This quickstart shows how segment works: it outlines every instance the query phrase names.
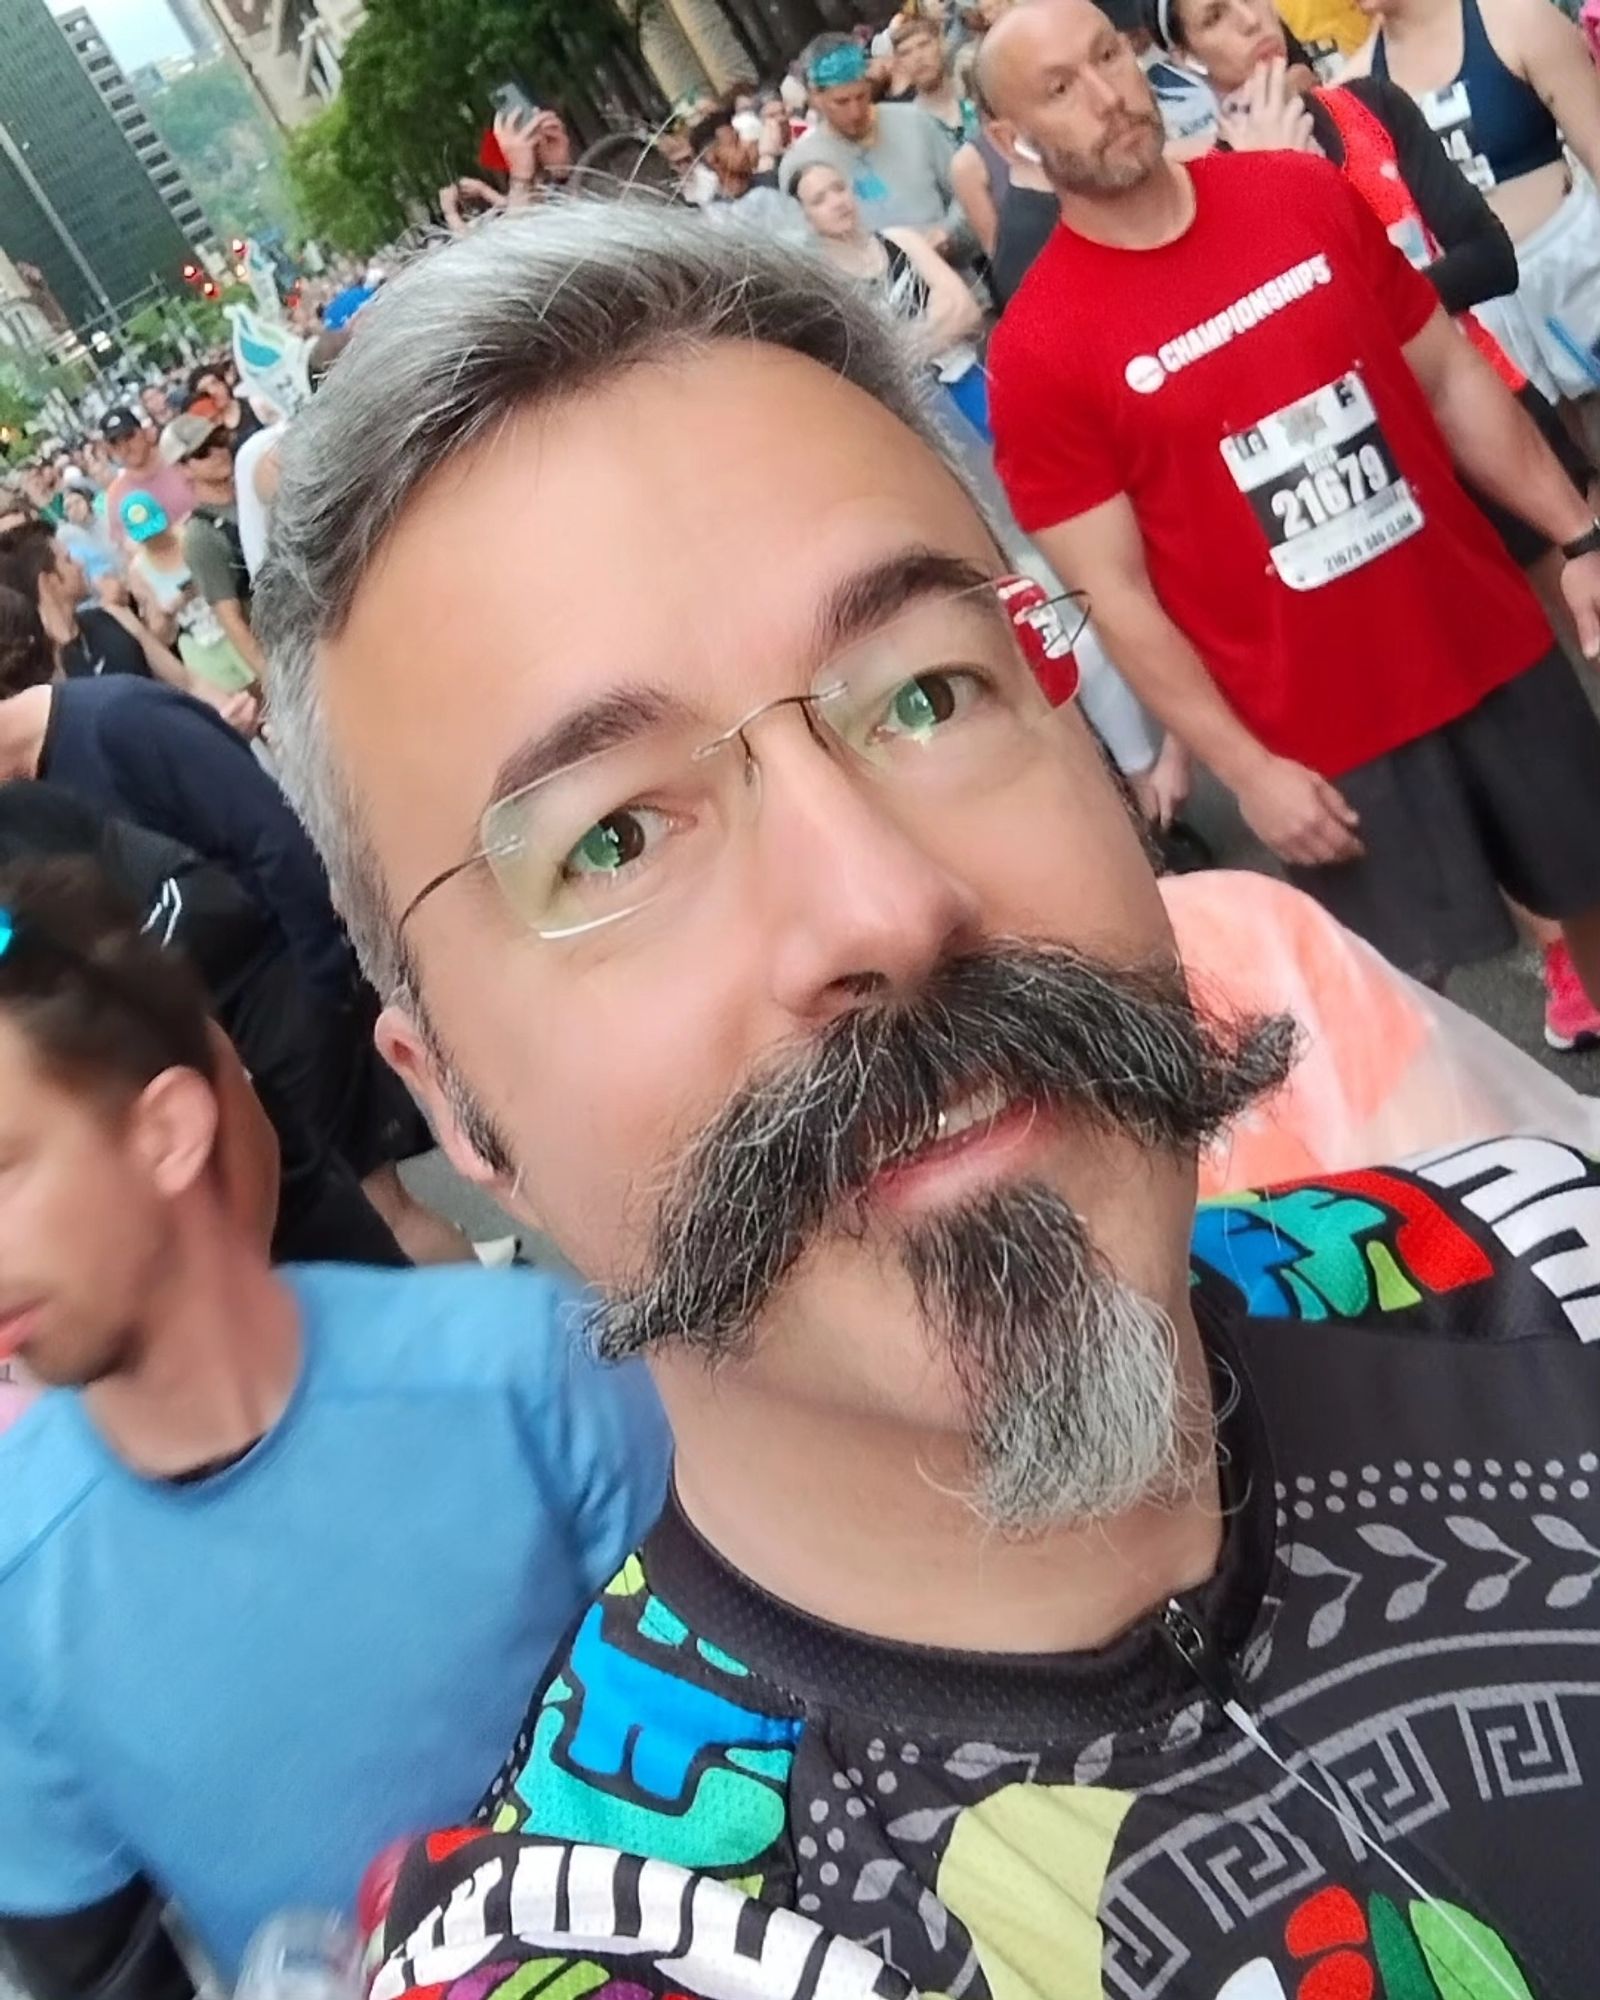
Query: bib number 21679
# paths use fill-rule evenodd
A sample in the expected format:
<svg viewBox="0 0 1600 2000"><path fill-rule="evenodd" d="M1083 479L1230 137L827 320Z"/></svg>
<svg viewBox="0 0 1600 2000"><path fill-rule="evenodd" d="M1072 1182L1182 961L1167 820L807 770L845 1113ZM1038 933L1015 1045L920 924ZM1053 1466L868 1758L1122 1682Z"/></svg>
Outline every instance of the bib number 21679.
<svg viewBox="0 0 1600 2000"><path fill-rule="evenodd" d="M1265 535L1272 563L1285 585L1297 591L1316 590L1375 559L1422 528L1423 514L1407 482L1400 476L1361 378L1353 371L1221 441L1224 460Z"/></svg>

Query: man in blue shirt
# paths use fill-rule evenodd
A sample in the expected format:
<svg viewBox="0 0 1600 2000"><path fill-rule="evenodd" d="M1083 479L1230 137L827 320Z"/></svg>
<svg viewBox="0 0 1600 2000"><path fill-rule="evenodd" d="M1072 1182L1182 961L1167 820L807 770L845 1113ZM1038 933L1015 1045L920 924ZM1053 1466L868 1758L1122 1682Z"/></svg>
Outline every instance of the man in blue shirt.
<svg viewBox="0 0 1600 2000"><path fill-rule="evenodd" d="M660 1507L668 1462L664 1424L647 1381L634 1367L603 1372L586 1356L569 1294L535 1274L452 1267L419 1273L322 1266L274 1271L224 1207L212 1159L217 1110L203 1001L186 967L145 935L91 864L58 860L0 873L0 1350L55 1386L0 1443L0 1966L42 2000L172 2000L192 1989L159 1919L169 1902L226 1979L261 1920L285 1906L348 1908L372 1853L405 1832L464 1816L487 1785L555 1646Z"/></svg>

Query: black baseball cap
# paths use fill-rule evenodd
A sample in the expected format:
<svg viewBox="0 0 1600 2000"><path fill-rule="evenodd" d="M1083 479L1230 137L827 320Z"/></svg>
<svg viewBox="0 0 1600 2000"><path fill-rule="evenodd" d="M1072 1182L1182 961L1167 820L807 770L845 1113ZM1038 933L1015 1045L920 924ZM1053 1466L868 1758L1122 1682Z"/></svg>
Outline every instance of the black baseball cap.
<svg viewBox="0 0 1600 2000"><path fill-rule="evenodd" d="M130 408L118 408L108 411L101 424L102 434L106 440L113 443L122 441L145 429L139 418Z"/></svg>

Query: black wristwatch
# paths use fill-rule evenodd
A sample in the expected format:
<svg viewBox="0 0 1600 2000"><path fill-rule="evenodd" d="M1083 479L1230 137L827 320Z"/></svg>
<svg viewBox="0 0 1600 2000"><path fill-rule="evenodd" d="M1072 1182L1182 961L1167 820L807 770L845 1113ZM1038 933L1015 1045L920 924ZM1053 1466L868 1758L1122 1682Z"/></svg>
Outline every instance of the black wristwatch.
<svg viewBox="0 0 1600 2000"><path fill-rule="evenodd" d="M1577 538L1562 545L1561 552L1566 561L1600 552L1600 517L1590 523L1588 530Z"/></svg>

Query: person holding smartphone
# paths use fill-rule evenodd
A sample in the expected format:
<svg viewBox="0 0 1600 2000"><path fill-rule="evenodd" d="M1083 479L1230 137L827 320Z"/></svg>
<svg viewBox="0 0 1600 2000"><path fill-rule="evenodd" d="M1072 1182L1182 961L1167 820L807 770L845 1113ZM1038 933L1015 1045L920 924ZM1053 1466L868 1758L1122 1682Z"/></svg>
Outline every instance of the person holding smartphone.
<svg viewBox="0 0 1600 2000"><path fill-rule="evenodd" d="M463 234L480 216L498 210L523 207L566 185L573 171L572 136L558 113L538 107L518 83L505 83L491 94L494 111L492 134L486 138L479 158L491 172L502 162L509 182L505 192L481 177L465 176L439 190L439 206L444 223L453 235Z"/></svg>

